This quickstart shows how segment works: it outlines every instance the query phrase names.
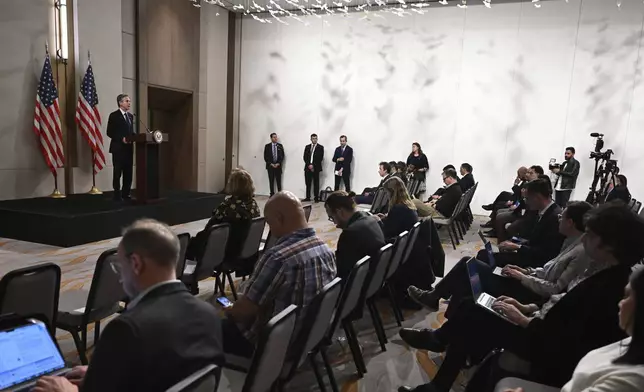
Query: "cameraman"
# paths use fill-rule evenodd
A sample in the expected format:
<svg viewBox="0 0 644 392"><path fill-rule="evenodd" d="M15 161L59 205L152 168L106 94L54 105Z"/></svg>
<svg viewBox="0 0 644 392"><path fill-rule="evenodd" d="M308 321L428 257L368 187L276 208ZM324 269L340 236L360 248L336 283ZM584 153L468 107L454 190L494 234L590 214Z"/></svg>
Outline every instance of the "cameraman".
<svg viewBox="0 0 644 392"><path fill-rule="evenodd" d="M576 185L577 178L580 170L580 163L574 158L575 152L575 147L567 147L565 151L565 160L560 166L551 168L552 173L556 174L556 179L554 184L555 194L555 201L561 208L565 208Z"/></svg>

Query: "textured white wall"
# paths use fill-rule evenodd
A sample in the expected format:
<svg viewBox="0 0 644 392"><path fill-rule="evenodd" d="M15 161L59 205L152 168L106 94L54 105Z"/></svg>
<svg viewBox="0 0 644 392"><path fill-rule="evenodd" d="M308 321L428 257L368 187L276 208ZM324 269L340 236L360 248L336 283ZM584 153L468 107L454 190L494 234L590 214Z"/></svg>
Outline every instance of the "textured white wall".
<svg viewBox="0 0 644 392"><path fill-rule="evenodd" d="M311 133L318 133L327 153L323 186L333 185L331 154L340 134L346 134L355 151L353 183L356 190L378 183L377 163L382 160L405 160L413 141L421 143L430 160L429 191L441 185L440 169L449 162L457 165L466 160L474 166L475 179L481 182L474 206L489 202L500 190L508 188L519 165L547 164L551 156L561 160L566 145L576 146L582 169L575 198L584 199L592 178L592 163L587 156L593 145L589 132L606 133L606 147L614 150L624 173L631 178L631 190L635 197L644 198L644 184L636 177L644 164L644 114L639 109L644 103L644 88L641 84L642 64L641 54L644 4L636 0L623 0L621 8L606 0L547 1L537 10L530 1L508 4L493 4L492 10L477 5L462 9L432 4L427 13L400 18L386 13L386 20L375 18L372 22L358 21L361 15L325 17L328 24L315 17L305 19L309 27L291 20L288 26L277 23L263 24L245 18L242 33L239 163L253 173L259 193L269 192L261 150L271 132L278 132L286 150L285 188L304 195L302 151Z"/></svg>

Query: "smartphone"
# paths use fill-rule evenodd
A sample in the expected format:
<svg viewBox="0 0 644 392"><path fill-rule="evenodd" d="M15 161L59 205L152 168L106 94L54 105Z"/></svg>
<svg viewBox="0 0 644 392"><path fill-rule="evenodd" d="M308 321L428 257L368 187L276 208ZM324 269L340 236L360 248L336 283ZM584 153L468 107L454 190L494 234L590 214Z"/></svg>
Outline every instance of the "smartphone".
<svg viewBox="0 0 644 392"><path fill-rule="evenodd" d="M225 297L218 297L216 300L221 306L225 308L230 307L234 304L227 298Z"/></svg>

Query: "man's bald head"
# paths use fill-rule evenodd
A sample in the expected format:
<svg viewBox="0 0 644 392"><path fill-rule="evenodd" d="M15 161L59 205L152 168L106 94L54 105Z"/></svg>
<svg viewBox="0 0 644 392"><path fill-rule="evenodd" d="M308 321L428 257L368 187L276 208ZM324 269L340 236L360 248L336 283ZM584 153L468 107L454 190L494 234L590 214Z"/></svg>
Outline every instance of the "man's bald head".
<svg viewBox="0 0 644 392"><path fill-rule="evenodd" d="M264 215L269 226L272 234L278 238L304 228L308 227L302 205L299 199L292 192L286 191L281 191L270 198L265 207L264 211Z"/></svg>
<svg viewBox="0 0 644 392"><path fill-rule="evenodd" d="M517 176L522 179L525 180L527 176L528 170L526 167L523 166L519 168L517 172Z"/></svg>

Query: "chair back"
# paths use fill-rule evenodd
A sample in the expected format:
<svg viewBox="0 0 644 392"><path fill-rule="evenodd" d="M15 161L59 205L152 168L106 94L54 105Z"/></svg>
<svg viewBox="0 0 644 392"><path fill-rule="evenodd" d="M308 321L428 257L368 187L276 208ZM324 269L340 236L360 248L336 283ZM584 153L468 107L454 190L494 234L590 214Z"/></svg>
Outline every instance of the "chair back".
<svg viewBox="0 0 644 392"><path fill-rule="evenodd" d="M61 271L58 265L51 263L45 263L14 270L6 274L0 281L0 314L7 313L14 313L21 316L34 315L41 315L45 317L48 325L54 332L58 307L61 277Z"/></svg>
<svg viewBox="0 0 644 392"><path fill-rule="evenodd" d="M258 217L252 219L247 235L242 247L239 258L242 259L247 259L257 254L258 253L265 227L265 222L266 222L264 217Z"/></svg>
<svg viewBox="0 0 644 392"><path fill-rule="evenodd" d="M241 392L263 392L270 391L279 376L285 360L287 352L293 333L295 326L297 314L295 305L291 305L272 318L264 328L259 337L252 361L243 387Z"/></svg>
<svg viewBox="0 0 644 392"><path fill-rule="evenodd" d="M409 237L409 231L405 231L400 234L399 235L394 245L393 256L386 275L386 280L388 280L396 271L400 265Z"/></svg>
<svg viewBox="0 0 644 392"><path fill-rule="evenodd" d="M91 312L99 312L116 307L118 303L127 297L122 285L120 275L114 271L110 264L117 261L117 249L111 249L102 253L97 260L84 313L88 317Z"/></svg>
<svg viewBox="0 0 644 392"><path fill-rule="evenodd" d="M273 247L276 243L278 239L276 236L272 235L273 234L269 231L267 238L265 242L264 251L265 251Z"/></svg>
<svg viewBox="0 0 644 392"><path fill-rule="evenodd" d="M375 193L374 196L370 211L373 214L379 213L383 211L383 207L387 205L389 201L389 197L387 193L384 188L378 188Z"/></svg>
<svg viewBox="0 0 644 392"><path fill-rule="evenodd" d="M367 276L369 272L369 267L371 259L370 256L365 256L356 263L343 286L343 290L338 304L334 319L328 332L327 338L331 340L338 325L354 311L359 304L359 302Z"/></svg>
<svg viewBox="0 0 644 392"><path fill-rule="evenodd" d="M308 223L312 212L312 205L308 204L310 205L307 205L303 206L304 214L305 212L305 218Z"/></svg>
<svg viewBox="0 0 644 392"><path fill-rule="evenodd" d="M217 391L220 378L221 370L217 365L211 364L197 371L173 386L166 390L166 392L215 392Z"/></svg>
<svg viewBox="0 0 644 392"><path fill-rule="evenodd" d="M365 295L365 299L368 299L372 297L383 287L387 271L391 261L394 245L392 244L387 244L380 249L376 266L373 269L373 273L367 284L367 289Z"/></svg>
<svg viewBox="0 0 644 392"><path fill-rule="evenodd" d="M180 243L180 251L176 266L176 275L177 279L182 279L184 268L185 270L187 248L191 237L189 233L182 233L177 235Z"/></svg>
<svg viewBox="0 0 644 392"><path fill-rule="evenodd" d="M295 335L291 341L285 367L282 371L283 378L288 381L294 374L297 369L305 360L307 356L324 338L331 322L342 290L341 278L336 278L325 285L310 304L305 308L304 313L299 319L295 331Z"/></svg>
<svg viewBox="0 0 644 392"><path fill-rule="evenodd" d="M214 225L209 230L208 236L204 252L200 260L197 261L197 264L193 275L196 282L211 277L218 266L224 262L226 246L229 238L230 226L227 222L222 224Z"/></svg>
<svg viewBox="0 0 644 392"><path fill-rule="evenodd" d="M400 263L403 264L407 262L415 245L418 235L420 231L421 222L419 221L412 227L410 231L409 238L406 248Z"/></svg>

